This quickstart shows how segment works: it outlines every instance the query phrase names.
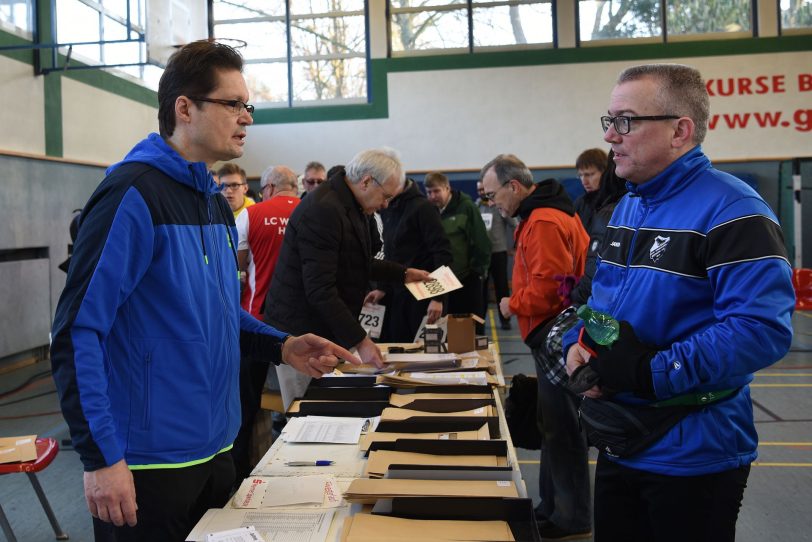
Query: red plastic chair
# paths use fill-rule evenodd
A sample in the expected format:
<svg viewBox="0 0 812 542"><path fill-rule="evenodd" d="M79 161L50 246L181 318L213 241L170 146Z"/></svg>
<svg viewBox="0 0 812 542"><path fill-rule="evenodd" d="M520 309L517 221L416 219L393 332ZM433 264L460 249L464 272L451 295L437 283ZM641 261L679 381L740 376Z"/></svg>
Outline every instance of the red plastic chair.
<svg viewBox="0 0 812 542"><path fill-rule="evenodd" d="M812 269L805 268L793 269L792 280L796 295L796 310L812 310Z"/></svg>
<svg viewBox="0 0 812 542"><path fill-rule="evenodd" d="M45 469L57 455L59 448L56 440L52 438L37 438L36 442L37 458L32 461L8 463L0 463L0 475L23 472L27 474L53 529L57 540L69 540L68 535L63 532L54 514L43 490L37 478L36 473ZM0 504L0 524L9 542L16 542L17 540L6 517Z"/></svg>

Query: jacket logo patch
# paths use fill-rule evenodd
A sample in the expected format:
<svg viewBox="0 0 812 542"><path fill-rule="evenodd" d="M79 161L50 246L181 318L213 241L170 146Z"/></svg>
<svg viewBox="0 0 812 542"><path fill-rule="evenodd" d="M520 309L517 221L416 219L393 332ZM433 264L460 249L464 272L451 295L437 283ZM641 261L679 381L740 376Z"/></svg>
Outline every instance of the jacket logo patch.
<svg viewBox="0 0 812 542"><path fill-rule="evenodd" d="M670 241L670 237L657 236L654 241L649 251L650 257L653 262L657 262L665 251Z"/></svg>
<svg viewBox="0 0 812 542"><path fill-rule="evenodd" d="M621 245L620 242L616 241L612 241L610 244L610 246L617 248L620 248Z"/></svg>

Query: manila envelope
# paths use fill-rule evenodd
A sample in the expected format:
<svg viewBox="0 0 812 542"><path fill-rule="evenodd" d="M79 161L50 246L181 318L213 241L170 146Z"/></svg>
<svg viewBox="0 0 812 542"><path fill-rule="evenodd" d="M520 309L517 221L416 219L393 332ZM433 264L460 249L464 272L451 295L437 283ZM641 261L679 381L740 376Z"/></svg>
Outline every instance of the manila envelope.
<svg viewBox="0 0 812 542"><path fill-rule="evenodd" d="M369 453L369 457L366 466L366 476L381 477L385 475L391 465L430 465L458 467L462 466L485 467L507 466L506 458L499 458L493 455L440 455L384 450L376 450Z"/></svg>
<svg viewBox="0 0 812 542"><path fill-rule="evenodd" d="M456 399L466 399L485 400L494 398L491 394L464 394L442 393L412 393L410 394L391 394L389 401L392 406L399 407L403 407L416 400L433 400Z"/></svg>
<svg viewBox="0 0 812 542"><path fill-rule="evenodd" d="M519 497L515 484L511 481L448 480L419 480L397 479L357 479L352 481L345 494L345 498L351 502L359 502L363 504L372 504L379 499L403 496L437 496L460 497Z"/></svg>
<svg viewBox="0 0 812 542"><path fill-rule="evenodd" d="M367 451L372 443L377 442L392 442L399 439L445 440L490 440L490 435L487 424L483 424L483 426L477 431L440 432L428 433L403 433L373 432L362 435L359 444L362 451Z"/></svg>
<svg viewBox="0 0 812 542"><path fill-rule="evenodd" d="M511 542L515 540L507 522L503 521L428 520L406 519L389 516L366 514L357 514L345 520L341 540L348 542L377 542L384 540L391 542L413 542L414 540L438 542L465 540L475 542Z"/></svg>
<svg viewBox="0 0 812 542"><path fill-rule="evenodd" d="M418 411L405 408L397 408L389 407L384 409L381 415L381 421L402 421L410 418L421 417L491 417L495 416L492 406L488 405L471 410L459 412L455 412L441 413Z"/></svg>

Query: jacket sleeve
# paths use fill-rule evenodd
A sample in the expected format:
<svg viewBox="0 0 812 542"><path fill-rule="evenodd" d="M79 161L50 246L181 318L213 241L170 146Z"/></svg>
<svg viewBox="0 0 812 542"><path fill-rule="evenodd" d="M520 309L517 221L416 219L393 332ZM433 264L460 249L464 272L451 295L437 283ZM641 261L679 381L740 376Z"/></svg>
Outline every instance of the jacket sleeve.
<svg viewBox="0 0 812 542"><path fill-rule="evenodd" d="M432 263L432 269L425 269L430 272L444 265L450 266L453 260L450 243L445 233L440 215L431 204L421 206L417 218L417 226L424 243L426 251L431 255Z"/></svg>
<svg viewBox="0 0 812 542"><path fill-rule="evenodd" d="M282 344L289 335L277 329L258 320L245 310L240 307L240 348L242 357L251 361L269 361L277 365L282 362L281 351Z"/></svg>
<svg viewBox="0 0 812 542"><path fill-rule="evenodd" d="M486 276L490 265L491 249L491 244L486 227L480 213L474 204L471 202L468 206L469 222L471 226L469 233L469 248L471 268L481 277Z"/></svg>
<svg viewBox="0 0 812 542"><path fill-rule="evenodd" d="M791 317L795 301L794 291L791 281L791 269L787 259L780 227L763 201L758 201L762 214L752 214L753 203L743 200L726 211L727 219L723 218L707 235L707 270L713 296L713 316L715 322L698 332L688 334L655 356L651 363L654 386L657 397L666 398L692 391L715 390L741 386L749 382L752 373L770 365L787 353L792 341Z"/></svg>
<svg viewBox="0 0 812 542"><path fill-rule="evenodd" d="M87 472L114 464L124 457L124 452L118 442L108 394L108 367L119 362L110 358L104 345L120 308L137 286L151 263L154 243L154 230L150 212L138 190L127 185L101 187L85 207L66 284L56 310L52 335L51 356L53 373L64 417L69 427L74 445Z"/></svg>
<svg viewBox="0 0 812 542"><path fill-rule="evenodd" d="M562 300L558 293L559 283L554 276L572 274L575 263L571 253L570 244L565 237L566 233L557 224L544 220L535 220L527 224L521 251L517 251L516 258L521 258L524 266L528 271L529 276L524 287L514 290L510 298L509 307L514 314L525 316L534 316L543 320L553 316L561 309Z"/></svg>
<svg viewBox="0 0 812 542"><path fill-rule="evenodd" d="M338 210L328 205L321 205L318 213L312 215L321 217L319 221L303 220L300 224L297 240L302 268L302 276L307 303L311 309L317 312L320 319L329 326L332 335L337 343L345 347L352 347L364 339L366 333L340 296L337 284L337 271L341 263L341 218Z"/></svg>

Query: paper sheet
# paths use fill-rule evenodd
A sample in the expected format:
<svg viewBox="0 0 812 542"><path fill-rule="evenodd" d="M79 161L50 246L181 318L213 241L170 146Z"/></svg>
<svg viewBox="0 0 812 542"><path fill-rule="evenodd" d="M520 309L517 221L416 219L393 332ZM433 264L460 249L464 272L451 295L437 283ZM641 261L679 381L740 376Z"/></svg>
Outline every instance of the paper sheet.
<svg viewBox="0 0 812 542"><path fill-rule="evenodd" d="M287 444L271 447L251 473L252 475L275 476L285 477L307 475L332 475L338 477L358 477L363 470L364 456L357 445L335 444ZM285 465L291 461L316 461L319 460L332 460L335 464L328 466L305 466L299 467Z"/></svg>
<svg viewBox="0 0 812 542"><path fill-rule="evenodd" d="M325 416L305 416L292 418L285 427L282 438L289 443L319 443L352 444L358 443L366 418L329 417Z"/></svg>
<svg viewBox="0 0 812 542"><path fill-rule="evenodd" d="M407 288L417 300L421 300L437 296L463 287L462 285L449 266L442 266L430 273L433 280L426 282L411 282L406 284Z"/></svg>
<svg viewBox="0 0 812 542"><path fill-rule="evenodd" d="M237 508L254 509L287 506L314 508L335 508L342 504L341 492L334 477L329 475L315 475L313 476L283 477L250 477L244 480L232 499L233 506Z"/></svg>
<svg viewBox="0 0 812 542"><path fill-rule="evenodd" d="M206 534L242 527L254 526L266 542L325 542L334 513L334 510L277 512L230 509L209 509L187 537L185 541L200 542L205 542Z"/></svg>

